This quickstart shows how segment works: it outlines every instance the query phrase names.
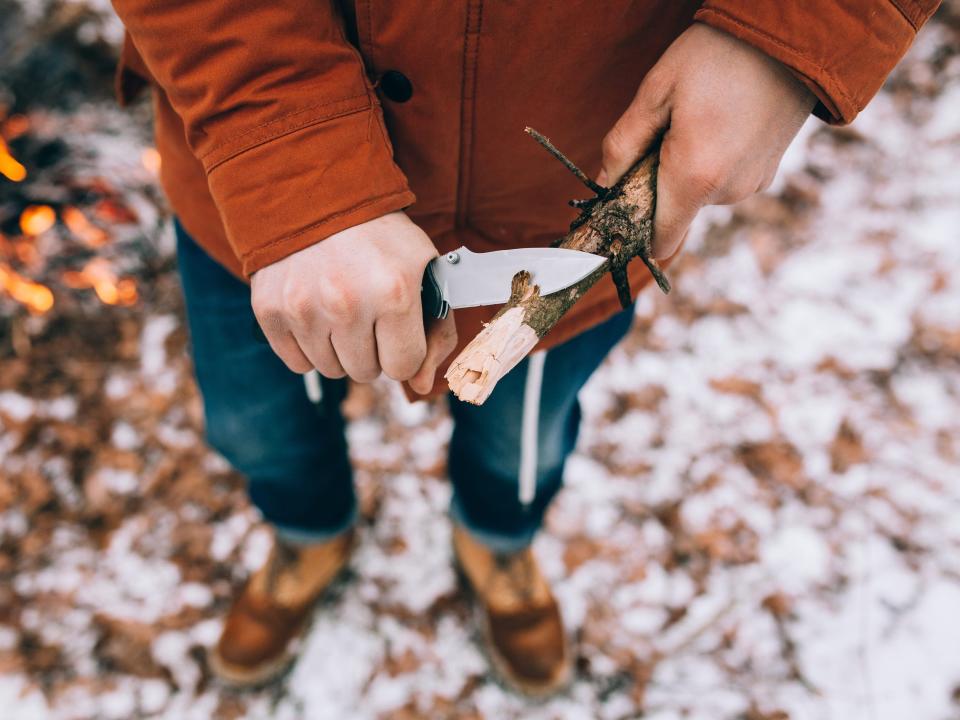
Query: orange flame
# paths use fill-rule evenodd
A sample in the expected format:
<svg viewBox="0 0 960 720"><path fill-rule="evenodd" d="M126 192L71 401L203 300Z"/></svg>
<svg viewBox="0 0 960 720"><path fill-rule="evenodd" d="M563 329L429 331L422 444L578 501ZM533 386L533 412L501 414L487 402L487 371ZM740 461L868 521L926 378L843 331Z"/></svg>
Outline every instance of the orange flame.
<svg viewBox="0 0 960 720"><path fill-rule="evenodd" d="M92 247L98 247L104 245L109 239L106 232L89 221L85 215L76 207L68 206L62 210L61 215L64 222L73 234L86 244Z"/></svg>
<svg viewBox="0 0 960 720"><path fill-rule="evenodd" d="M20 217L20 227L24 235L33 236L39 235L53 227L56 221L56 214L52 207L44 205L33 205L25 207Z"/></svg>
<svg viewBox="0 0 960 720"><path fill-rule="evenodd" d="M0 174L14 182L20 182L26 178L27 174L26 168L11 155L4 139L0 136Z"/></svg>
<svg viewBox="0 0 960 720"><path fill-rule="evenodd" d="M87 263L81 271L65 271L62 277L64 284L74 289L83 289L92 288L104 304L128 306L133 304L139 299L135 281L130 278L118 279L107 260L103 258L94 258Z"/></svg>
<svg viewBox="0 0 960 720"><path fill-rule="evenodd" d="M18 274L6 264L0 262L0 288L18 302L26 306L31 313L42 314L47 312L54 306L54 297L52 291L45 286L31 281Z"/></svg>
<svg viewBox="0 0 960 720"><path fill-rule="evenodd" d="M16 114L7 118L3 124L3 135L8 140L12 140L24 134L29 128L30 123L28 117L22 114Z"/></svg>

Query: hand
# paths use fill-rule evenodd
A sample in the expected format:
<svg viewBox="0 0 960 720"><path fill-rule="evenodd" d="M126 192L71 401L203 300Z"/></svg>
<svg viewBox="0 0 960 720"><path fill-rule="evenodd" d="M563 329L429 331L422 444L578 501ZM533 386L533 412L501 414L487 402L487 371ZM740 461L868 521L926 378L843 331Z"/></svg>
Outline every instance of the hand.
<svg viewBox="0 0 960 720"><path fill-rule="evenodd" d="M437 367L456 345L456 330L452 313L446 319L431 321L425 334L419 291L424 268L437 253L429 237L402 212L395 212L335 234L256 272L251 278L252 304L255 314L273 350L293 372L304 373L314 368L327 378L349 377L359 382L370 382L383 372L395 380L408 381L413 390L423 395L430 391Z"/></svg>
<svg viewBox="0 0 960 720"><path fill-rule="evenodd" d="M597 181L605 186L615 183L647 149L660 131L667 129L660 152L654 232L654 258L663 259L672 256L680 246L699 208L712 204L732 204L769 187L784 152L815 105L815 97L781 64L732 36L697 22L678 37L642 81L634 100L603 140L603 167Z"/></svg>

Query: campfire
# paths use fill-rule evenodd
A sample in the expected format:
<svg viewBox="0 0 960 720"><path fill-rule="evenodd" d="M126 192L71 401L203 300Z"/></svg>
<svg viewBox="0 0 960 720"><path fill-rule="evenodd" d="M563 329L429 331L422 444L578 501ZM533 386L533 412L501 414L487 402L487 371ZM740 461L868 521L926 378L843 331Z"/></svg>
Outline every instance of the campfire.
<svg viewBox="0 0 960 720"><path fill-rule="evenodd" d="M0 107L0 283L0 305L9 305L2 314L16 318L18 311L28 316L46 315L56 307L82 305L89 296L108 306L135 306L139 297L137 282L129 270L137 271L136 263L130 263L131 243L116 244L117 235L127 237L140 218L119 184L106 177L74 175L72 170L77 164L69 144L44 136L49 117L36 124L28 114L8 114ZM145 180L153 180L159 168L159 154L150 147L142 152L139 165Z"/></svg>

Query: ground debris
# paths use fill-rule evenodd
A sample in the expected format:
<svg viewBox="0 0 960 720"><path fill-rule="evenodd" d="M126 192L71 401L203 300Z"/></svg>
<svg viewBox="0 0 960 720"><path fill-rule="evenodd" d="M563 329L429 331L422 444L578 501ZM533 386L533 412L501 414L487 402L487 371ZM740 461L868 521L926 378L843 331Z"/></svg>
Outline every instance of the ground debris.
<svg viewBox="0 0 960 720"><path fill-rule="evenodd" d="M270 541L246 499L242 480L204 446L201 404L193 382L166 209L157 189L156 162L144 124L108 103L25 97L29 75L16 76L17 103L0 112L0 134L27 177L0 189L0 411L0 715L11 720L102 718L525 718L655 718L659 720L785 720L816 717L886 720L953 717L960 705L958 525L960 498L960 293L957 200L947 191L960 164L960 134L957 12L949 9L922 34L908 59L852 130L807 125L771 192L737 208L710 210L671 269L672 295L641 294L634 330L582 393L584 428L562 492L536 547L578 641L577 678L569 693L534 705L504 691L489 674L450 562L445 446L450 423L442 403L411 405L386 381L358 389L348 398L349 436L359 484L362 538L350 575L319 610L297 667L282 683L246 694L227 690L211 678L205 659L230 599ZM96 61L117 28L96 23L103 2L29 21L12 0L0 0L6 33L46 22L63 34L93 21L95 43L81 74L85 83L107 82ZM103 86L85 97L109 97Z"/></svg>

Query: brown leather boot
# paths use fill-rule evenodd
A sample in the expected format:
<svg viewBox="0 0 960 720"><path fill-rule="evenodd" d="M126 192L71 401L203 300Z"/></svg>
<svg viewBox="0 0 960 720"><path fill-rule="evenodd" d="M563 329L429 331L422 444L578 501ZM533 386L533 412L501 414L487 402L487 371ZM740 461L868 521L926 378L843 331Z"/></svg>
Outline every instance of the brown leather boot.
<svg viewBox="0 0 960 720"><path fill-rule="evenodd" d="M354 533L353 529L327 542L304 546L292 546L277 539L266 564L252 575L230 609L219 642L209 656L211 670L222 679L237 686L252 686L266 683L283 673L293 660L292 644L302 635L315 602L345 566L353 549Z"/></svg>
<svg viewBox="0 0 960 720"><path fill-rule="evenodd" d="M495 553L475 540L462 528L455 526L453 536L456 559L481 606L481 623L492 667L512 686L529 696L540 697L553 693L566 684L571 675L570 652L557 603L529 548L519 552L507 554Z"/></svg>

